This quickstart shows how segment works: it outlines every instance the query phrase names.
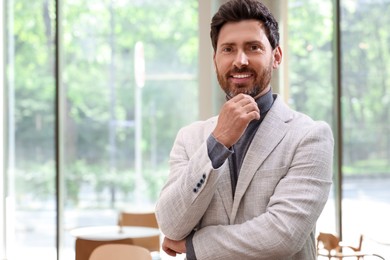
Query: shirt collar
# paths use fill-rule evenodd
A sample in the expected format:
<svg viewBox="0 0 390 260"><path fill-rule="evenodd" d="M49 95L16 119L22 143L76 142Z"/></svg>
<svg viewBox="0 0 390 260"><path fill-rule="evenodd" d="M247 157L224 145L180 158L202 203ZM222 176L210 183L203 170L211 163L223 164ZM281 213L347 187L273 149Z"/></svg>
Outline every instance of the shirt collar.
<svg viewBox="0 0 390 260"><path fill-rule="evenodd" d="M272 92L271 88L265 95L259 97L256 101L257 104L260 110L261 115L263 115L267 113L271 107L274 101L272 93Z"/></svg>

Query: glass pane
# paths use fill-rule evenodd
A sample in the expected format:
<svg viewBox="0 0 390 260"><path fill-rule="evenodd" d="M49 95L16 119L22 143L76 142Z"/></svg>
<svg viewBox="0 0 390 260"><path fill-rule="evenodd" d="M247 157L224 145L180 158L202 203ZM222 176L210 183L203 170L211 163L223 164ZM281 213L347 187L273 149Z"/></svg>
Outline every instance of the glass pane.
<svg viewBox="0 0 390 260"><path fill-rule="evenodd" d="M136 208L153 208L158 195L168 173L168 157L174 139L179 128L197 119L197 64L198 42L197 1L167 0L131 0L111 1L107 0L87 1L65 0L63 4L63 52L64 56L63 79L66 95L65 174L66 184L65 213L65 226L66 250L70 254L63 259L70 259L74 246L74 238L68 233L71 228L90 225L113 225L117 223L118 211ZM143 61L146 74L142 82Z"/></svg>
<svg viewBox="0 0 390 260"><path fill-rule="evenodd" d="M8 259L55 259L56 252L55 245L56 231L55 220L56 216L55 191L54 108L55 85L54 78L54 36L53 1L42 0L32 1L26 0L14 1L10 0L6 3L8 7L7 14L8 33L7 40L7 84L9 93L8 142L8 149L9 167L6 180L6 202Z"/></svg>
<svg viewBox="0 0 390 260"><path fill-rule="evenodd" d="M386 0L367 1L345 0L342 2L342 34L343 100L343 134L344 138L343 171L344 176L343 189L343 238L357 244L360 233L364 235L364 248L380 254L386 258L390 258L389 236L390 230L388 223L390 216L390 159L390 138L389 134L390 110L390 82L388 76L390 72L390 51L389 47L390 33L388 29L390 6L390 1Z"/></svg>
<svg viewBox="0 0 390 260"><path fill-rule="evenodd" d="M321 120L325 121L332 126L334 112L333 107L334 91L332 70L333 64L333 52L332 47L333 35L333 16L332 1L316 0L289 0L288 41L288 47L289 57L285 58L289 63L289 102L292 107L310 116L316 120ZM328 232L332 233L336 232L335 209L335 199L334 192L331 192L329 199L317 223L317 232Z"/></svg>

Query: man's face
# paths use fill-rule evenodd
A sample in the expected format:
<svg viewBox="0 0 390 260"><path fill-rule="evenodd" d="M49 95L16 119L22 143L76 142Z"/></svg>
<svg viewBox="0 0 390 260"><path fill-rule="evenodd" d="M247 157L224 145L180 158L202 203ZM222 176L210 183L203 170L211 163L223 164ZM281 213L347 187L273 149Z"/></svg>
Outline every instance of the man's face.
<svg viewBox="0 0 390 260"><path fill-rule="evenodd" d="M256 99L270 90L270 82L272 74L272 70L277 68L281 61L282 54L279 46L273 51L268 39L261 23L255 20L245 20L243 21L226 23L221 29L218 39L217 48L214 57L214 62L219 83L221 87L225 92L228 98L232 97L240 93L248 94Z"/></svg>

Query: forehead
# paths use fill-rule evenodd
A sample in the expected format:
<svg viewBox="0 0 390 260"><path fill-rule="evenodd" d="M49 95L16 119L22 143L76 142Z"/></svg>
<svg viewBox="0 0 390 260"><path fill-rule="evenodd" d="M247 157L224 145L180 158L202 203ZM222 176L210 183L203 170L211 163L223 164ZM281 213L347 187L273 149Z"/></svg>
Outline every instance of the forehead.
<svg viewBox="0 0 390 260"><path fill-rule="evenodd" d="M267 38L263 24L259 21L255 20L244 20L237 22L229 22L223 25L219 33L218 42L218 46L225 44L238 44L248 42L258 41L264 44L270 45L268 38Z"/></svg>

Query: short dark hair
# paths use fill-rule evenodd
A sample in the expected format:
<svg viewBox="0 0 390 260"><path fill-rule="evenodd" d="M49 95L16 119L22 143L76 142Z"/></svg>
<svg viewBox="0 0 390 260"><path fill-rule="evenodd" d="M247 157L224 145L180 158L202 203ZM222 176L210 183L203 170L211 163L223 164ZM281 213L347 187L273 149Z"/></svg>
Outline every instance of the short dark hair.
<svg viewBox="0 0 390 260"><path fill-rule="evenodd" d="M279 32L278 23L270 11L265 5L260 2L256 0L230 0L230 1L220 6L219 10L217 12L213 17L211 23L211 29L210 34L212 45L215 52L217 48L217 43L220 31L224 24L228 22L237 22L245 20L252 20L250 19L261 21L265 28L266 35L271 45L272 49L275 49L279 44Z"/></svg>

